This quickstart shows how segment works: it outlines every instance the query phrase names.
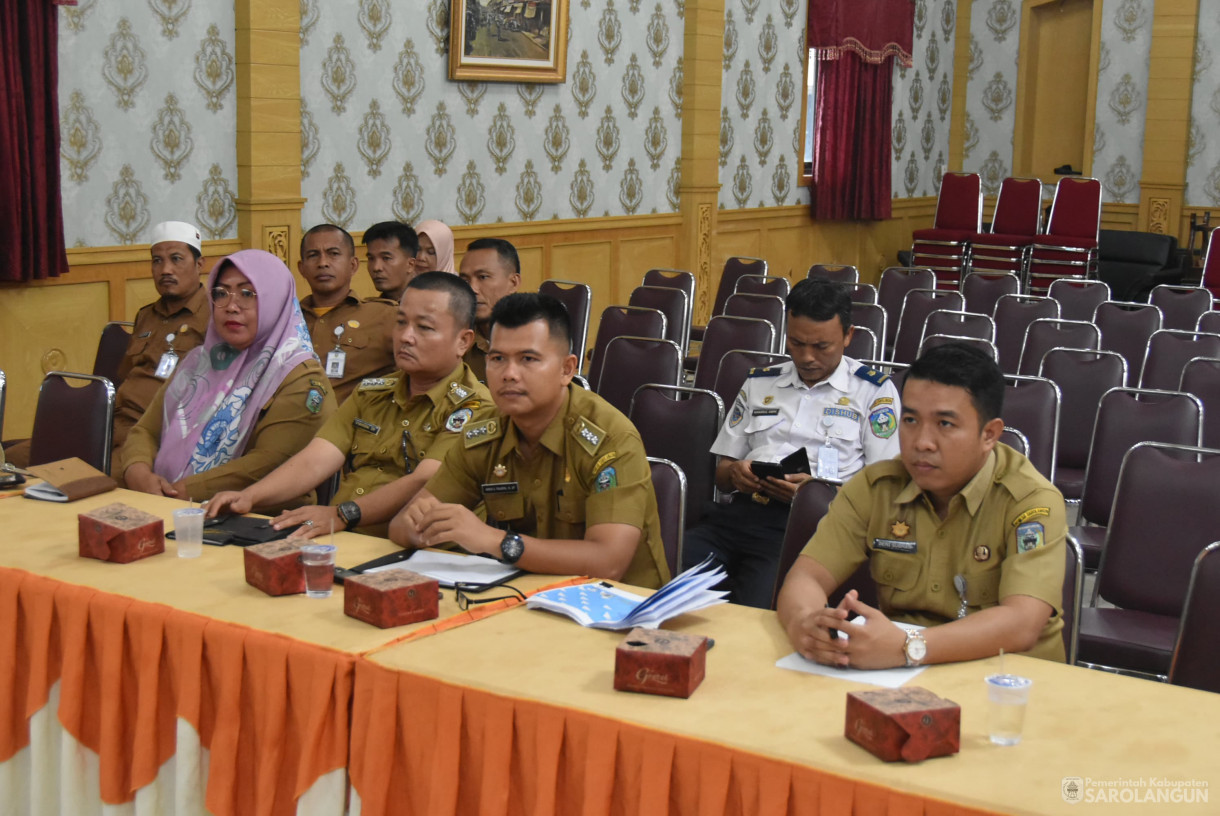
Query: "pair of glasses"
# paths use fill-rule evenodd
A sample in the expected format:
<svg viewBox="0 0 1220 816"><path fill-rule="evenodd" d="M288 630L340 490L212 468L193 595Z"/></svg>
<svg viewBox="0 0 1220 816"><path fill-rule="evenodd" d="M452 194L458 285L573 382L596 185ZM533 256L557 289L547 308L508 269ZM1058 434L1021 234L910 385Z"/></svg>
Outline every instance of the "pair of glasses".
<svg viewBox="0 0 1220 816"><path fill-rule="evenodd" d="M505 584L502 588L510 591L511 594L485 598L470 598L469 595L484 592L492 588L482 584L464 584L459 582L454 584L455 599L460 610L465 611L471 606L506 600L526 600L525 594L514 587Z"/></svg>
<svg viewBox="0 0 1220 816"><path fill-rule="evenodd" d="M216 286L211 291L211 296L212 302L218 306L222 306L228 304L233 297L236 296L238 305L243 308L252 308L256 302L257 294L254 290L244 287L234 292L222 286Z"/></svg>

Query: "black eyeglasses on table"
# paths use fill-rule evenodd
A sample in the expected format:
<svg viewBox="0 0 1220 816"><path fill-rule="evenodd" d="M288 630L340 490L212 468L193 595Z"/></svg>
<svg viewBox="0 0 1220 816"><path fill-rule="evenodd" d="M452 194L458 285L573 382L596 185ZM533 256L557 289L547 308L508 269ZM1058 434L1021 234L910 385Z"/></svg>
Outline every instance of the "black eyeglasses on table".
<svg viewBox="0 0 1220 816"><path fill-rule="evenodd" d="M516 588L508 585L489 586L484 584L475 584L458 582L454 584L455 599L460 610L465 611L471 606L505 600L526 600L525 594ZM470 595L486 592L491 589L501 589L508 590L511 594L503 594L485 598L471 598Z"/></svg>

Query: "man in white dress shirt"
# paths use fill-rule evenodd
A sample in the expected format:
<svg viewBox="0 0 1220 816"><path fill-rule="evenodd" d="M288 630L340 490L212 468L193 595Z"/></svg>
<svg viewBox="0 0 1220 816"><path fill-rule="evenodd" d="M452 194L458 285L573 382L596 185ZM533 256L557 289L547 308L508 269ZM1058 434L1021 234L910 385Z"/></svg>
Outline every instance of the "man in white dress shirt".
<svg viewBox="0 0 1220 816"><path fill-rule="evenodd" d="M899 455L897 424L901 412L898 391L886 375L843 355L851 336L851 299L846 289L829 281L811 279L798 282L787 298L787 350L793 361L750 372L711 451L719 456L715 481L721 493L731 493L731 503L716 505L700 525L687 532L683 548L683 567L694 566L710 554L726 567L732 602L764 608L770 605L790 503L800 483L815 477L843 482L866 465ZM758 478L751 467L754 462L776 463L803 448L812 473L788 473L781 477Z"/></svg>

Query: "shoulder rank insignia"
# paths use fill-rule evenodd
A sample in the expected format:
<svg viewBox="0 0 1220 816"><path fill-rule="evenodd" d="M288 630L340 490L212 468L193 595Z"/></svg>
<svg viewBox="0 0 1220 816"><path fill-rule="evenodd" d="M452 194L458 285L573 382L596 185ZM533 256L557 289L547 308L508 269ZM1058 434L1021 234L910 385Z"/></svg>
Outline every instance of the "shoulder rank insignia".
<svg viewBox="0 0 1220 816"><path fill-rule="evenodd" d="M490 441L499 437L502 431L501 423L495 419L485 420L485 421L473 424L466 423L463 435L464 447L468 449Z"/></svg>
<svg viewBox="0 0 1220 816"><path fill-rule="evenodd" d="M455 405L459 405L464 401L471 397L475 392L470 388L456 382L451 382L448 391L448 396L451 402Z"/></svg>
<svg viewBox="0 0 1220 816"><path fill-rule="evenodd" d="M882 385L890 379L888 375L876 369L866 365L862 365L854 371L854 375L876 385Z"/></svg>
<svg viewBox="0 0 1220 816"><path fill-rule="evenodd" d="M572 432L577 441L589 455L594 455L604 440L606 435L604 430L592 423L586 417L581 417L573 428Z"/></svg>
<svg viewBox="0 0 1220 816"><path fill-rule="evenodd" d="M755 367L750 369L747 376L748 378L761 377L773 377L777 376L781 373L781 369L777 365L772 367L759 368Z"/></svg>
<svg viewBox="0 0 1220 816"><path fill-rule="evenodd" d="M372 377L362 379L357 390L362 392L388 390L397 386L398 382L398 377Z"/></svg>

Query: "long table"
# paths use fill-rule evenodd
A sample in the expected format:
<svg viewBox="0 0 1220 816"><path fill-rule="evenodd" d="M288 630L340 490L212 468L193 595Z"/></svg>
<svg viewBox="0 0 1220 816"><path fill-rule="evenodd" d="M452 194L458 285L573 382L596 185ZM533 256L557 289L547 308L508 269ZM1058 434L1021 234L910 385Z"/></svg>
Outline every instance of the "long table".
<svg viewBox="0 0 1220 816"><path fill-rule="evenodd" d="M77 558L77 513L119 500L168 518L180 502L120 491L62 506L13 498L0 500L0 741L0 812L81 813L179 813L548 814L680 813L705 814L873 814L1077 813L1064 789L1140 798L1120 813L1187 813L1220 811L1208 801L1147 803L1168 782L1220 785L1220 696L1018 657L1007 657L1007 666L1036 680L1023 743L1010 749L993 746L985 739L983 676L995 670L995 660L927 668L914 682L962 704L962 752L912 766L884 764L843 738L845 693L865 685L778 669L774 661L790 651L773 613L725 605L674 620L666 627L713 636L706 681L688 701L612 691L614 648L623 634L585 629L562 617L505 603L462 614L446 591L439 621L383 631L343 616L341 590L330 599L268 598L244 583L240 549L207 547L200 560L177 559L171 541L166 554L124 566ZM386 540L341 533L338 562L349 566L392 550ZM514 583L528 592L560 579L531 575ZM1108 812L1117 806L1084 804L1082 812Z"/></svg>

